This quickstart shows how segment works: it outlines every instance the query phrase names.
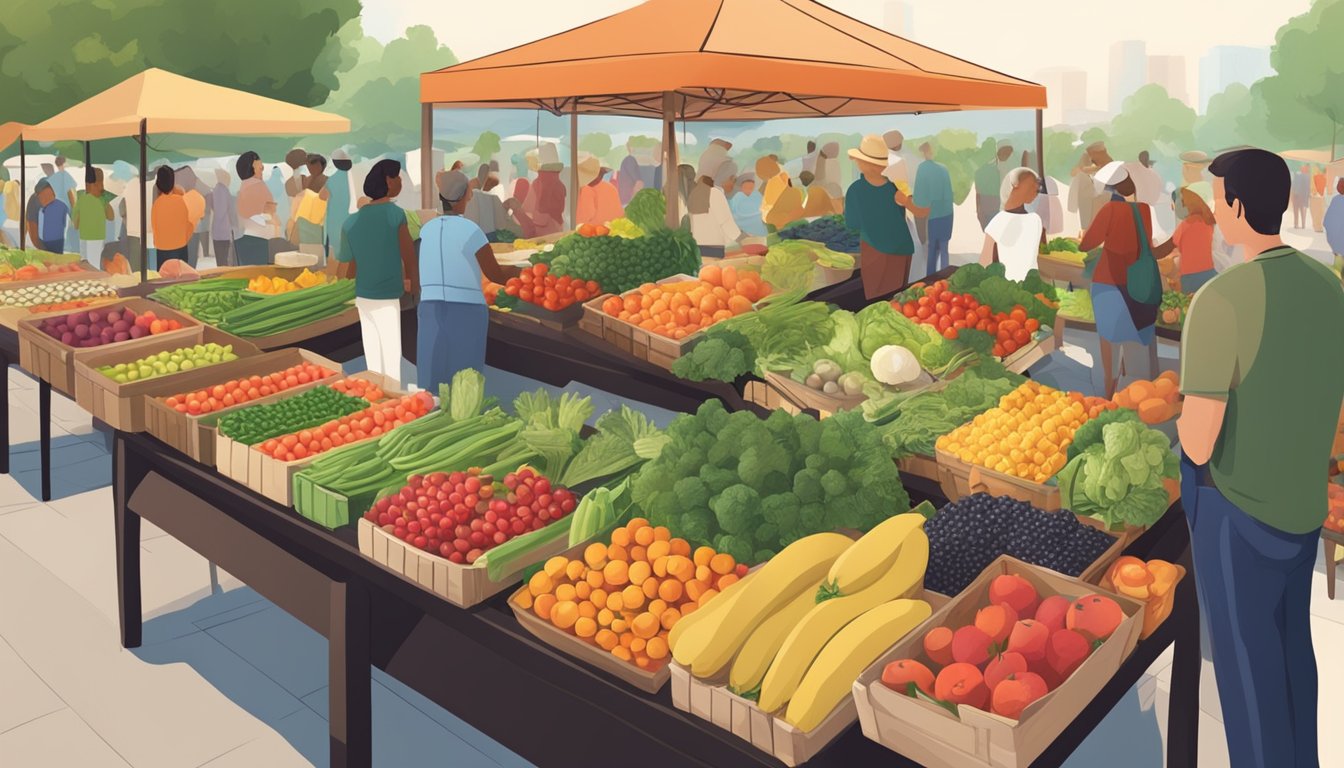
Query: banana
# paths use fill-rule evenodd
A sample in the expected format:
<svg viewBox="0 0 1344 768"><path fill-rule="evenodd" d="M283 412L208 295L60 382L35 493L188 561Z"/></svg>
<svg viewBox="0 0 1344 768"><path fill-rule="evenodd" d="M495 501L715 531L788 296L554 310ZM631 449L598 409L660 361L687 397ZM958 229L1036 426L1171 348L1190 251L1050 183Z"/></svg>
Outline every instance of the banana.
<svg viewBox="0 0 1344 768"><path fill-rule="evenodd" d="M786 710L784 719L805 732L816 728L851 692L855 679L888 649L930 616L932 611L928 603L920 600L898 599L871 609L844 627L823 649L799 685Z"/></svg>
<svg viewBox="0 0 1344 768"><path fill-rule="evenodd" d="M772 712L782 708L793 696L800 682L824 646L844 627L857 617L881 604L909 596L920 586L927 565L929 549L928 538L922 529L916 529L907 537L890 569L877 582L855 594L825 601L814 606L797 626L789 633L764 678L758 704L763 711Z"/></svg>
<svg viewBox="0 0 1344 768"><path fill-rule="evenodd" d="M747 583L758 573L750 571L747 575L727 588L704 607L679 620L669 632L668 641L669 648L673 653L673 658L684 665L688 663L676 654L678 649L692 657L709 641L723 616L730 611ZM696 627L707 627L703 632Z"/></svg>
<svg viewBox="0 0 1344 768"><path fill-rule="evenodd" d="M806 588L819 582L839 555L854 542L842 534L828 532L808 536L791 543L760 568L752 582L739 593L740 597L718 622L701 623L695 627L696 633L713 635L703 644L690 642L691 635L684 635L675 657L697 677L710 679L724 669L741 648L749 633L768 617Z"/></svg>
<svg viewBox="0 0 1344 768"><path fill-rule="evenodd" d="M871 585L887 572L895 561L902 544L912 531L923 528L925 517L917 511L890 517L873 528L840 556L832 566L823 587L823 593L818 595L819 600L853 594Z"/></svg>
<svg viewBox="0 0 1344 768"><path fill-rule="evenodd" d="M729 673L729 689L740 695L748 693L757 688L782 644L790 631L815 605L815 593L819 583L813 587L806 588L790 602L763 622L751 633L734 661Z"/></svg>

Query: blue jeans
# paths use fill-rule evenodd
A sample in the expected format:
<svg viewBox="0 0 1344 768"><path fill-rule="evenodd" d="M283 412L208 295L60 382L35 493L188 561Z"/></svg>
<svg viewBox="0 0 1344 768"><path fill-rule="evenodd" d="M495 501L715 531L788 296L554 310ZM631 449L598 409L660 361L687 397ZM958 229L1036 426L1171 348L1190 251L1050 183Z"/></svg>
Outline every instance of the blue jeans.
<svg viewBox="0 0 1344 768"><path fill-rule="evenodd" d="M1318 764L1317 717L1318 677L1311 635L1309 604L1319 530L1297 535L1273 528L1241 511L1208 480L1200 481L1207 468L1196 466L1183 454L1181 492L1190 529L1196 585L1210 643L1232 767L1316 768Z"/></svg>
<svg viewBox="0 0 1344 768"><path fill-rule="evenodd" d="M489 309L485 305L432 300L421 301L418 307L417 356L417 385L432 393L437 392L438 385L450 383L455 373L468 367L484 372Z"/></svg>
<svg viewBox="0 0 1344 768"><path fill-rule="evenodd" d="M950 263L949 244L953 229L953 217L949 215L944 217L929 219L927 223L927 270L926 275L931 275L940 269L948 267Z"/></svg>

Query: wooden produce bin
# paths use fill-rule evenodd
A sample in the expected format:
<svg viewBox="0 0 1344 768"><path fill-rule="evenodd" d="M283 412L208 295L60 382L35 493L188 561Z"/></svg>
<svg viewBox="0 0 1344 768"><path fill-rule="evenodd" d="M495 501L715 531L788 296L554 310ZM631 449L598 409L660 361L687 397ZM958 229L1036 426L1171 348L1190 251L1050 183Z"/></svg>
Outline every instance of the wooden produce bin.
<svg viewBox="0 0 1344 768"><path fill-rule="evenodd" d="M487 567L482 564L467 565L454 563L444 558L419 549L398 539L361 516L358 521L358 542L361 553L388 569L402 576L458 607L469 608L487 600L520 580L522 572L529 566L570 550L567 535L535 550L535 560L505 574L498 580L490 580Z"/></svg>
<svg viewBox="0 0 1344 768"><path fill-rule="evenodd" d="M565 330L579 324L585 313L585 305L580 303L573 304L563 310L552 312L529 302L519 300L516 305L511 308L511 313L534 320L545 327L555 330Z"/></svg>
<svg viewBox="0 0 1344 768"><path fill-rule="evenodd" d="M287 462L278 460L265 454L253 446L238 442L216 431L215 465L219 472L233 480L282 505L289 506L293 504L293 479L298 472L310 465L323 454L313 455ZM395 389L392 380L380 374L366 371L350 377L366 379L377 384L389 398L403 396L408 393ZM377 439L380 435L344 445L354 445ZM292 389L282 394L293 395ZM278 401L284 397L274 397Z"/></svg>
<svg viewBox="0 0 1344 768"><path fill-rule="evenodd" d="M863 735L928 768L1022 768L1033 763L1104 688L1137 645L1142 627L1143 605L1133 599L1103 591L1092 585L1004 556L995 561L966 589L861 674L852 690ZM960 626L972 623L976 610L986 604L990 580L1001 574L1017 574L1031 582L1041 596L1062 595L1072 599L1091 594L1104 594L1119 604L1126 617L1114 633L1060 686L1025 709L1019 722L967 706L959 706L957 715L935 704L887 688L880 680L884 666L895 659L910 658L930 664L923 651L922 639L929 630L938 626Z"/></svg>
<svg viewBox="0 0 1344 768"><path fill-rule="evenodd" d="M152 354L212 342L222 345L232 343L226 335L219 334L209 327L197 325L194 330L200 337L184 339L163 338L166 334L114 345L109 349L98 348L78 351L75 361L74 399L80 407L115 429L128 432L144 432L146 424L145 398L191 390L213 381L218 375L213 365L120 384L96 370L99 366L133 361ZM234 344L234 353L241 359L256 355L257 349L245 344ZM230 365L224 361L219 366Z"/></svg>
<svg viewBox="0 0 1344 768"><path fill-rule="evenodd" d="M1004 358L1003 363L1011 372L1021 374L1055 351L1057 347L1057 339L1053 328L1042 327L1030 343Z"/></svg>
<svg viewBox="0 0 1344 768"><path fill-rule="evenodd" d="M602 304L614 294L606 293L589 300L582 305L583 309L578 324L579 329L597 338L605 340L605 330L607 315L602 310Z"/></svg>
<svg viewBox="0 0 1344 768"><path fill-rule="evenodd" d="M159 318L176 320L182 324L181 329L91 348L76 348L65 344L40 330L39 326L44 319L63 316L77 312L89 312L85 309L32 315L17 322L21 367L49 384L57 391L69 395L74 391L76 356L97 351L135 349L133 345L150 339L180 341L179 345L196 344L202 337L201 323L193 318L157 303L142 299L127 299L92 308L103 313L128 309L139 315L151 310Z"/></svg>
<svg viewBox="0 0 1344 768"><path fill-rule="evenodd" d="M604 315L601 319L601 339L625 353L669 371L674 362L685 354L704 337L703 329L678 340L654 333L630 323L601 313L601 305L609 296L604 295L586 302L584 314L579 323L581 329L593 334L595 322L592 318L593 312ZM676 275L657 282L661 285L697 279L687 275Z"/></svg>
<svg viewBox="0 0 1344 768"><path fill-rule="evenodd" d="M897 462L900 472L928 480L939 481L938 464L936 457L921 455L913 455L898 460Z"/></svg>
<svg viewBox="0 0 1344 768"><path fill-rule="evenodd" d="M798 409L804 408L814 410L823 417L858 408L869 398L863 394L853 395L829 394L815 390L802 383L797 382L785 374L767 370L765 377L766 382L780 394L781 399Z"/></svg>
<svg viewBox="0 0 1344 768"><path fill-rule="evenodd" d="M1060 492L1057 485L1037 483L966 462L946 451L937 450L938 480L948 500L953 501L982 492L997 496L1007 496L1027 502L1044 511L1055 511L1061 509Z"/></svg>
<svg viewBox="0 0 1344 768"><path fill-rule="evenodd" d="M1041 278L1047 282L1058 283L1066 283L1075 288L1085 288L1089 286L1091 281L1085 277L1085 264L1055 257L1049 254L1038 254L1038 268Z"/></svg>
<svg viewBox="0 0 1344 768"><path fill-rule="evenodd" d="M219 415L254 405L274 402L323 384L341 379L341 365L308 351L299 349L286 349L243 358L206 369L216 374L212 380L197 387L145 399L146 431L171 447L183 453L192 459L208 466L215 466L216 426ZM261 398L205 414L189 414L179 412L163 403L165 398L246 376L263 375L284 370L304 362L312 363L336 372L334 376L304 384Z"/></svg>
<svg viewBox="0 0 1344 768"><path fill-rule="evenodd" d="M783 712L771 713L761 710L755 702L732 693L722 679L709 681L696 678L684 667L671 662L672 704L679 710L691 713L735 735L791 767L805 763L851 727L859 717L854 698L847 697L812 731L801 731L783 718ZM935 612L948 603L949 597L922 590L913 598L926 601Z"/></svg>
<svg viewBox="0 0 1344 768"><path fill-rule="evenodd" d="M358 310L352 305L338 314L283 332L266 336L252 337L247 340L262 350L267 351L297 346L311 339L355 325L359 322Z"/></svg>

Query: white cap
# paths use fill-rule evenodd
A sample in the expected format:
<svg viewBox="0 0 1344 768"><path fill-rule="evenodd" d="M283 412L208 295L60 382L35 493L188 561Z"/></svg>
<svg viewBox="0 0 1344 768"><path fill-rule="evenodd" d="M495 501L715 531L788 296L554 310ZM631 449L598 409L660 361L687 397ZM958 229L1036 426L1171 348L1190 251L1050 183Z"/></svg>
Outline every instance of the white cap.
<svg viewBox="0 0 1344 768"><path fill-rule="evenodd" d="M1094 178L1099 183L1108 186L1113 186L1118 183L1129 177L1129 173L1122 161L1113 161L1104 166L1096 172Z"/></svg>

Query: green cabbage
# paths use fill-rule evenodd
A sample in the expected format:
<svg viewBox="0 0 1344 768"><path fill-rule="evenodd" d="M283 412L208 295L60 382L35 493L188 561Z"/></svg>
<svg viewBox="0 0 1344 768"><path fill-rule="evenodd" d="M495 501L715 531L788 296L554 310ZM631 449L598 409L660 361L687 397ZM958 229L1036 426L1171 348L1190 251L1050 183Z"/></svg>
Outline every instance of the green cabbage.
<svg viewBox="0 0 1344 768"><path fill-rule="evenodd" d="M1135 421L1118 421L1103 426L1101 442L1094 442L1068 463L1058 476L1062 505L1079 515L1094 516L1113 529L1126 525L1149 526L1161 518L1168 506L1168 495L1163 482L1164 478L1179 478L1179 463L1166 436Z"/></svg>

